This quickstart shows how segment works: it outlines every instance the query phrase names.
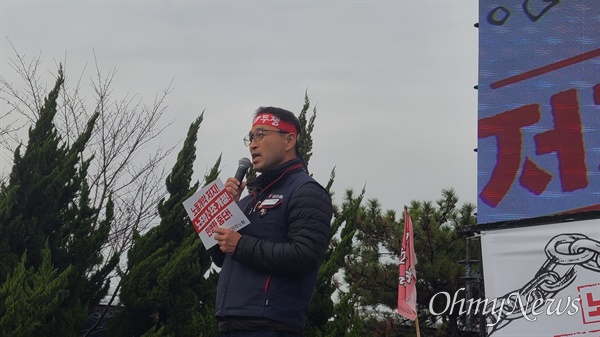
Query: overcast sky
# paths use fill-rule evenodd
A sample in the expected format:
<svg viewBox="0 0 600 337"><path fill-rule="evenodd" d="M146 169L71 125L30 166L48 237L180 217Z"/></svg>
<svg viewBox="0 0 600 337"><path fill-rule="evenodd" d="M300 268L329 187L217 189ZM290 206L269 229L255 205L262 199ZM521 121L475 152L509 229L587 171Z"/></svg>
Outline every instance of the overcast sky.
<svg viewBox="0 0 600 337"><path fill-rule="evenodd" d="M317 106L313 154L309 167L317 180L326 185L331 169L336 166L335 190L337 203L348 187L358 191L366 184L367 198L378 197L384 208L399 211L412 200L437 200L443 188L454 187L462 202L476 202L477 93L472 87L477 84L478 35L474 24L478 19L478 1L425 1L45 1L10 1L0 0L1 74L8 81L19 83L8 63L14 56L11 43L19 53L31 57L41 55L44 70L56 71L55 61L66 63L66 75L76 79L87 66L85 78L93 77L94 53L101 71L118 70L113 85L113 95L138 94L148 104L173 81L164 122L174 122L163 134L164 144L172 144L183 139L190 123L205 109L205 118L199 133L195 177L200 178L222 152L223 156L223 181L235 172L239 158L249 154L241 139L249 130L253 112L260 106L276 106L300 113L306 89L312 104Z"/></svg>

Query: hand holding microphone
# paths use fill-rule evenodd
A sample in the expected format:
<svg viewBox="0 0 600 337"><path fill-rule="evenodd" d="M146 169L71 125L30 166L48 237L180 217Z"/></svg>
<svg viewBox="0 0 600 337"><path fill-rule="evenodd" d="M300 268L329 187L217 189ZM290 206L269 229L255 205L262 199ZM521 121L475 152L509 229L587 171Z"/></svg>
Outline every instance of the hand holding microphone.
<svg viewBox="0 0 600 337"><path fill-rule="evenodd" d="M229 194L233 197L236 202L238 202L243 191L246 185L243 181L244 177L251 165L251 161L247 158L243 156L238 163L239 165L234 177L231 177L226 180L225 187Z"/></svg>

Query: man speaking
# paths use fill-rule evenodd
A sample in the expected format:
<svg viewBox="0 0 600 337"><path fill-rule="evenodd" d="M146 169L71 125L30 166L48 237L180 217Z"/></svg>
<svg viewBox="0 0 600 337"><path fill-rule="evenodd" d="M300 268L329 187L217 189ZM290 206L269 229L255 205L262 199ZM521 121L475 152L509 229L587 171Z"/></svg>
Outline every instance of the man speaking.
<svg viewBox="0 0 600 337"><path fill-rule="evenodd" d="M246 184L233 177L227 179L225 187L251 222L238 232L220 228L215 230L218 245L211 250L213 260L221 269L217 289L216 316L219 321L219 331L222 337L246 337L255 336L268 337L303 336L304 326L323 253L329 241L329 229L332 216L332 201L327 191L308 174L306 165L299 152L300 123L293 113L283 109L271 107L261 107L256 111L250 132L244 139L245 145L249 147L254 169L261 174ZM240 200L240 195L247 186L249 194Z"/></svg>

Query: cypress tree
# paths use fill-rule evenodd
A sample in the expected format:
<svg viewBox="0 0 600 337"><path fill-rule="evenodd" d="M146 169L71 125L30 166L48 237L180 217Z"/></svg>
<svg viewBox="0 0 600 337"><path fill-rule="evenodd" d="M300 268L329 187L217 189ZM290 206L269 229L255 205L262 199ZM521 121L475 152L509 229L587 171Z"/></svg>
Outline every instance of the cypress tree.
<svg viewBox="0 0 600 337"><path fill-rule="evenodd" d="M73 269L69 267L59 274L57 269L52 266L50 249L47 241L42 253L42 262L38 269L33 267L26 269L26 253L24 253L20 262L10 273L0 288L0 298L4 299L4 303L0 307L0 335L17 337L36 336L41 336L44 330L44 326L50 322L54 325L52 314L61 308L60 306L68 295L68 277Z"/></svg>
<svg viewBox="0 0 600 337"><path fill-rule="evenodd" d="M91 207L89 201L89 188L86 180L87 170L93 158L83 158L82 153L91 134L98 114L94 114L88 122L86 130L70 145L63 143L55 128L53 121L57 111L57 99L65 77L60 66L55 85L46 98L35 125L29 129L29 138L25 151L21 156L21 146L15 152L14 161L7 185L0 186L0 282L7 282L10 273L12 280L25 270L39 269L38 273L47 272L49 267L44 247L47 242L51 258L51 264L61 276L68 269L66 286L67 297L59 299L60 305L54 307L51 320L44 322L36 335L76 336L88 313L106 294L108 287L107 276L117 263L117 257L113 256L105 263L101 248L106 243L112 217L112 202L108 203L104 217L100 220L100 210ZM7 310L7 298L0 298L1 310ZM63 292L56 290L55 295L59 298Z"/></svg>
<svg viewBox="0 0 600 337"><path fill-rule="evenodd" d="M312 134L314 127L314 122L316 118L316 107L313 108L313 113L308 119L307 114L310 107L310 100L308 96L307 92L305 92L304 104L301 112L298 117L300 123L301 129L301 136L298 141L299 141L299 149L305 161L308 163L312 156L312 151L313 143Z"/></svg>
<svg viewBox="0 0 600 337"><path fill-rule="evenodd" d="M195 158L197 134L203 118L203 114L191 124L184 142L171 173L166 180L166 186L169 197L160 201L158 207L158 212L161 219L160 224L143 235L138 234L134 235L134 243L128 255L128 274L123 277L120 297L122 307L111 322L111 336L175 336L179 337L194 336L213 336L217 334L214 313L214 303L217 275L209 270L211 266L210 256L195 232L182 203L197 190L199 183L191 184ZM205 177L205 182L209 183L218 176L221 157Z"/></svg>
<svg viewBox="0 0 600 337"><path fill-rule="evenodd" d="M362 324L359 315L354 311L355 301L352 295L344 293L340 290L340 284L338 280L338 273L343 267L345 263L345 256L351 252L356 226L355 219L365 192L363 188L360 195L354 195L353 189L348 189L341 207L334 204L334 215L330 230L330 243L324 253L323 260L318 275L306 324L306 336L322 337L327 336L358 336L362 331ZM300 123L302 135L299 139L299 150L304 159L308 163L312 156L313 142L312 133L314 129L317 111L314 106L312 115L307 115L310 108L310 99L305 91L304 103L298 118ZM333 197L332 187L335 177L335 168L331 170L330 178L325 188Z"/></svg>
<svg viewBox="0 0 600 337"><path fill-rule="evenodd" d="M361 319L355 309L356 300L351 292L343 292L340 281L342 275L337 273L344 268L347 254L351 254L356 231L358 215L365 192L364 187L359 195L355 195L352 189L347 190L340 210L334 207L334 218L331 228L331 241L325 253L324 260L318 275L315 291L313 295L307 326L307 335L316 337L335 336L357 336L362 333L362 326Z"/></svg>

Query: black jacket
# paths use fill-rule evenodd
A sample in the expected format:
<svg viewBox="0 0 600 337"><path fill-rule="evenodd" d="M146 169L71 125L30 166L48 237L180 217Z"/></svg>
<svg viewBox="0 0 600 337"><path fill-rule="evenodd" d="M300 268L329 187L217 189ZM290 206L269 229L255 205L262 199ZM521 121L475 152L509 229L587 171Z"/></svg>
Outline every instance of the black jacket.
<svg viewBox="0 0 600 337"><path fill-rule="evenodd" d="M301 331L305 322L323 253L329 240L329 228L332 216L332 207L331 198L324 188L308 175L299 161L293 160L248 182L249 195L241 200L238 205L250 220L250 224L239 231L242 236L233 255L224 255L217 246L211 250L215 264L221 268L217 290L216 315L220 320L252 319L272 321L293 327L290 331Z"/></svg>

